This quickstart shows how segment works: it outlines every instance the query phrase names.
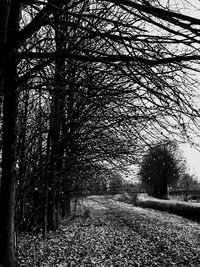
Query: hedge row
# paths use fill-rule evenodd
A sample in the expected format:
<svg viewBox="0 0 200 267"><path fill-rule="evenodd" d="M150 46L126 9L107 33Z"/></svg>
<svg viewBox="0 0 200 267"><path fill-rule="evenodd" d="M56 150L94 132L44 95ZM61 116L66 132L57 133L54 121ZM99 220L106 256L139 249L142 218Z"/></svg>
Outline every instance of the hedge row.
<svg viewBox="0 0 200 267"><path fill-rule="evenodd" d="M185 217L186 218L197 221L200 221L200 203L190 203L181 201L167 200L162 200L154 198L148 197L146 197L138 195L136 201L136 205L145 208L149 208L158 210L163 211Z"/></svg>

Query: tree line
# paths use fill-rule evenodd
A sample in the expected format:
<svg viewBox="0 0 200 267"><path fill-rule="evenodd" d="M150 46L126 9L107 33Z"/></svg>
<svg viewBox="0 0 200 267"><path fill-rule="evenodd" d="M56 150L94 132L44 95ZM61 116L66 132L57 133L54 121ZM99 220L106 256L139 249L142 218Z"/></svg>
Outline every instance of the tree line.
<svg viewBox="0 0 200 267"><path fill-rule="evenodd" d="M0 77L1 99L1 164L2 168L0 194L0 265L5 266L17 266L14 243L16 228L32 230L36 225L42 225L44 235L49 230L54 230L58 228L60 215L64 217L70 214L70 203L73 198L94 187L99 182L104 189L109 180L116 176L116 171L125 171L127 166L136 163L144 147L160 136L190 139L190 131L198 130L199 111L194 104L193 98L196 94L194 79L190 75L198 68L199 20L171 9L170 5L154 1L150 2L122 0L118 1L80 1L76 0L66 1L18 1L1 1L0 6Z"/></svg>

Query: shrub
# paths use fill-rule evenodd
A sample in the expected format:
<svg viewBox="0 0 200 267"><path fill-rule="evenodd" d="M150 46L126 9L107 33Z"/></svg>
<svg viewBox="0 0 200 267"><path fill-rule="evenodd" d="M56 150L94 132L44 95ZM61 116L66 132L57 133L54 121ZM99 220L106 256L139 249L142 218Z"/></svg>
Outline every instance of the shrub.
<svg viewBox="0 0 200 267"><path fill-rule="evenodd" d="M133 196L125 192L121 193L123 194L117 194L113 196L113 198L114 200L119 201L130 204L134 204L135 202L135 195L133 195Z"/></svg>
<svg viewBox="0 0 200 267"><path fill-rule="evenodd" d="M191 203L178 201L168 200L163 200L157 199L150 197L146 197L138 195L136 203L137 203L137 207L138 206L146 208L150 208L175 214L193 220L200 221L200 203Z"/></svg>
<svg viewBox="0 0 200 267"><path fill-rule="evenodd" d="M200 199L200 196L198 195L191 195L193 196L189 196L188 199L189 200L195 200L196 201Z"/></svg>

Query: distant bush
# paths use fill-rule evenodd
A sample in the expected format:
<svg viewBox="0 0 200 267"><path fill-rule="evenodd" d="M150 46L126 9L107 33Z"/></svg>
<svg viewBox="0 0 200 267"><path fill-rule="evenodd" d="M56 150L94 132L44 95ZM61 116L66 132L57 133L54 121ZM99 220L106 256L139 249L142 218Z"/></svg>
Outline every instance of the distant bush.
<svg viewBox="0 0 200 267"><path fill-rule="evenodd" d="M191 203L179 201L169 200L162 200L150 197L138 195L136 202L137 206L143 207L146 208L150 208L175 214L192 220L199 221L200 221L200 203Z"/></svg>
<svg viewBox="0 0 200 267"><path fill-rule="evenodd" d="M200 195L192 195L188 197L188 200L195 200L196 201L200 200Z"/></svg>
<svg viewBox="0 0 200 267"><path fill-rule="evenodd" d="M135 204L135 201L136 195L131 195L125 192L121 193L123 194L117 194L113 196L113 198L114 200L123 202L129 204Z"/></svg>

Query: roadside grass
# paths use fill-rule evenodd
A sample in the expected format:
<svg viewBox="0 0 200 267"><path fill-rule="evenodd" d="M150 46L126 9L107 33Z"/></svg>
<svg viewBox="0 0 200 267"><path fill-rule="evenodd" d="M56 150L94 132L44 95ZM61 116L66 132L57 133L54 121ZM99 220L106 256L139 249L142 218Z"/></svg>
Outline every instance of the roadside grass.
<svg viewBox="0 0 200 267"><path fill-rule="evenodd" d="M63 221L60 229L54 233L50 233L43 240L41 234L31 235L27 233L21 234L18 251L18 255L21 266L53 266L57 267L72 266L111 266L144 266L148 267L153 266L165 267L172 266L200 266L200 225L196 223L175 215L153 210L145 209L117 201L110 198L93 196L85 199L78 207L77 216L73 216L70 220ZM90 209L86 219L84 217L84 210Z"/></svg>

